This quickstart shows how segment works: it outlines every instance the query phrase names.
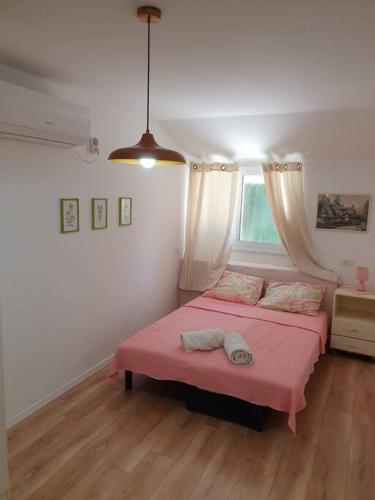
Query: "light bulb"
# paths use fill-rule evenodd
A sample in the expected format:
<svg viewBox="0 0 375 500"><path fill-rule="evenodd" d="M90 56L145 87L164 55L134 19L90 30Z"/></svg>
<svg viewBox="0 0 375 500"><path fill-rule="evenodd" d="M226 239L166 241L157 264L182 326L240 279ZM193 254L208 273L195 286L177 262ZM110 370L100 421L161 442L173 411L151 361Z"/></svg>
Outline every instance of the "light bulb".
<svg viewBox="0 0 375 500"><path fill-rule="evenodd" d="M140 162L143 167L148 169L153 167L155 164L155 159L151 158L142 158L141 157Z"/></svg>

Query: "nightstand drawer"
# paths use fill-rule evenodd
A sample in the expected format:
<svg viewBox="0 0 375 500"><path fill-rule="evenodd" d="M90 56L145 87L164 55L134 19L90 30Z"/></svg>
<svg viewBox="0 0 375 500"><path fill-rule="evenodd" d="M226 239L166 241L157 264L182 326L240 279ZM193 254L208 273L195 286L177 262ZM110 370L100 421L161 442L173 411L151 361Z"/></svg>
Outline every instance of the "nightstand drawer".
<svg viewBox="0 0 375 500"><path fill-rule="evenodd" d="M335 334L342 336L353 337L359 339L374 341L375 343L375 323L373 322L361 321L357 319L353 321L349 319L333 318L331 332Z"/></svg>
<svg viewBox="0 0 375 500"><path fill-rule="evenodd" d="M375 356L375 342L361 340L333 334L331 336L330 347L352 352L359 353L371 356Z"/></svg>

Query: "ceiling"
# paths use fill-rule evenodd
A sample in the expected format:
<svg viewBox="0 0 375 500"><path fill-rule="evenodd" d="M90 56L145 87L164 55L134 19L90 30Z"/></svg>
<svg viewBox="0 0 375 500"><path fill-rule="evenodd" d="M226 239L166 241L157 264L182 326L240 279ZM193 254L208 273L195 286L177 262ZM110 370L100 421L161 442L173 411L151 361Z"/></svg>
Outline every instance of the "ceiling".
<svg viewBox="0 0 375 500"><path fill-rule="evenodd" d="M371 107L375 105L375 2L367 0L158 0L154 3L163 9L162 22L152 27L152 50L151 111L154 119L164 120L218 116L279 113ZM143 2L123 0L0 0L0 62L56 82L105 92L119 100L135 100L143 103L145 95L146 27L135 19L136 7Z"/></svg>
<svg viewBox="0 0 375 500"><path fill-rule="evenodd" d="M236 160L241 164L247 165L253 161L265 160L280 161L298 161L322 164L351 162L357 166L362 162L369 162L373 165L374 152L373 125L375 121L375 108L357 110L325 111L258 115L217 117L171 120L161 120L161 125L174 142L184 148L193 158L214 161Z"/></svg>

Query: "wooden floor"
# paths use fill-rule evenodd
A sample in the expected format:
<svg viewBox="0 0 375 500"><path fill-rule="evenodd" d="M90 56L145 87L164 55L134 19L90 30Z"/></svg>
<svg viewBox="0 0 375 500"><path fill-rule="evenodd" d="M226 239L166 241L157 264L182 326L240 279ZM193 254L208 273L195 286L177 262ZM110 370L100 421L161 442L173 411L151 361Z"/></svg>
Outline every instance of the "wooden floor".
<svg viewBox="0 0 375 500"><path fill-rule="evenodd" d="M286 416L279 414L272 415L266 430L262 434L239 426L186 411L182 402L172 398L168 384L135 377L133 393L123 394L121 387L110 386L103 371L74 388L10 430L9 443L11 477L14 499L57 500L61 499L156 500L212 499L247 500L369 500L375 497L375 364L359 358L341 355L325 355L318 364L307 389L308 407L297 417L297 438L293 437L287 426Z"/></svg>

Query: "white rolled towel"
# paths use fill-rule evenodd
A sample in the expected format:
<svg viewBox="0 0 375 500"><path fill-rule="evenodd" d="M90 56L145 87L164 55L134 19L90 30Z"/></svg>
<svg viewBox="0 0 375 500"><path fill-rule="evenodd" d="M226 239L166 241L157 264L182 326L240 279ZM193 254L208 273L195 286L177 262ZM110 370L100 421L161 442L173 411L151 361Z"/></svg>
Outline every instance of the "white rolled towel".
<svg viewBox="0 0 375 500"><path fill-rule="evenodd" d="M186 353L190 353L196 350L212 350L217 348L222 347L224 339L224 334L223 330L217 329L201 329L203 330L191 331L185 332L180 335L180 342L182 347Z"/></svg>
<svg viewBox="0 0 375 500"><path fill-rule="evenodd" d="M253 364L253 355L244 339L238 332L232 331L228 331L224 337L224 348L227 354L230 361L235 364Z"/></svg>

